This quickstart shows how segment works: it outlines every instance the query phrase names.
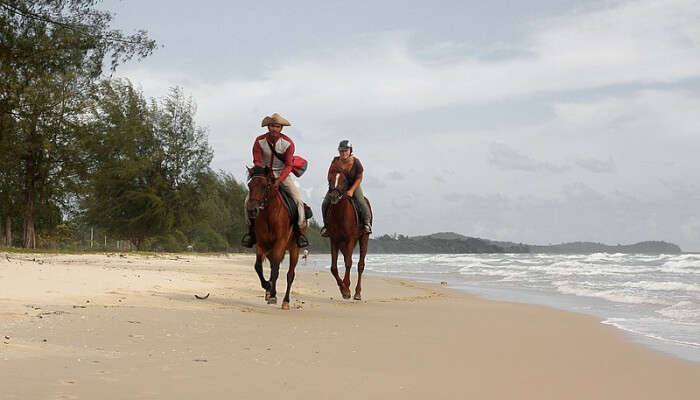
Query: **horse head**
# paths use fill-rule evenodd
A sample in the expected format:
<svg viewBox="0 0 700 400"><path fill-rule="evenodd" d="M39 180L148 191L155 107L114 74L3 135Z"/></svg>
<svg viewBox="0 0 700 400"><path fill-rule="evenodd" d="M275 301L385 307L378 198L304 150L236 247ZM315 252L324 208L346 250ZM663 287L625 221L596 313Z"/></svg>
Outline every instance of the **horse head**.
<svg viewBox="0 0 700 400"><path fill-rule="evenodd" d="M328 174L328 179L330 198L331 204L335 205L346 196L346 193L349 188L348 182L346 177L344 173L338 172L332 172Z"/></svg>
<svg viewBox="0 0 700 400"><path fill-rule="evenodd" d="M247 184L249 192L247 206L247 214L249 218L253 219L257 217L260 211L266 208L273 179L269 168L265 167L254 166L253 168L248 168L248 177Z"/></svg>

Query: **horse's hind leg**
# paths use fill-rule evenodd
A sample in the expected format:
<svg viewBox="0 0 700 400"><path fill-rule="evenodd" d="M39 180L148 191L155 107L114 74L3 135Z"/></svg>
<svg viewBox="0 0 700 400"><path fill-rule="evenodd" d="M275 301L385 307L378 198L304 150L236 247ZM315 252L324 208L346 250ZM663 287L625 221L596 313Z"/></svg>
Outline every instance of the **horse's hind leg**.
<svg viewBox="0 0 700 400"><path fill-rule="evenodd" d="M260 280L262 288L266 291L265 298L266 302L269 298L270 292L270 283L264 279L263 272L263 255L262 250L258 249L256 252L255 270Z"/></svg>
<svg viewBox="0 0 700 400"><path fill-rule="evenodd" d="M331 239L331 272L334 277L341 292L344 298L348 298L349 296L349 289L347 289L347 297L346 296L346 291L343 282L340 278L338 271L337 262L339 249L337 244Z"/></svg>
<svg viewBox="0 0 700 400"><path fill-rule="evenodd" d="M299 252L299 248L294 244L289 250L289 256L290 262L288 271L287 276L287 286L285 296L282 305L282 309L289 310L290 294L292 284L294 280L295 274L295 268L298 261Z"/></svg>
<svg viewBox="0 0 700 400"><path fill-rule="evenodd" d="M355 291L354 300L361 300L361 280L365 264L365 257L367 253L369 234L364 234L360 240L360 258L358 264L358 279Z"/></svg>

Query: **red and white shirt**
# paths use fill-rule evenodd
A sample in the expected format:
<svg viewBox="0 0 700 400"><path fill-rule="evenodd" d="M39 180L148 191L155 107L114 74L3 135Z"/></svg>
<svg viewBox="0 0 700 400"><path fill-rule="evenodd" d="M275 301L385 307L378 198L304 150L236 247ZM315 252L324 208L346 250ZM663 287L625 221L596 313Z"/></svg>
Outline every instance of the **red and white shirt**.
<svg viewBox="0 0 700 400"><path fill-rule="evenodd" d="M256 137L252 150L253 156L253 161L256 166L263 167L271 167L275 177L279 178L283 181L287 178L292 169L292 164L295 147L293 142L288 136L281 134L274 143L267 133ZM281 156L285 161L283 162L271 152L270 146L272 146L277 154Z"/></svg>

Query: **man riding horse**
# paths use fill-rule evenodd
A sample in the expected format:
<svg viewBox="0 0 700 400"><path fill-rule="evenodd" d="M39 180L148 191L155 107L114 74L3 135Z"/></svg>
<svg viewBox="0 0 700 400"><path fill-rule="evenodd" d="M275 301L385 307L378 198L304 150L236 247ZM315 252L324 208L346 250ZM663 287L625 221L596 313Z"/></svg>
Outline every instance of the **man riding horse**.
<svg viewBox="0 0 700 400"><path fill-rule="evenodd" d="M291 175L295 147L293 141L287 136L281 133L283 126L290 126L289 121L275 112L270 116L266 116L263 120L261 126L268 128L268 132L255 138L252 151L254 165L261 168L269 167L275 178L273 189L281 187L293 198L298 210L298 220L295 225L298 230L298 236L297 243L299 247L308 247L308 241L303 233L306 223L304 205L299 192ZM247 218L249 231L242 239L242 245L251 248L256 242L254 227L255 219ZM245 201L247 210L248 197L247 196Z"/></svg>
<svg viewBox="0 0 700 400"><path fill-rule="evenodd" d="M361 222L363 231L368 234L372 232L371 227L371 213L368 205L360 185L363 178L363 167L360 161L352 154L353 147L349 140L342 140L338 145L339 156L334 157L330 165L328 173L329 183L336 174L342 174L348 183L349 187L345 195L353 199L358 207L359 218ZM328 237L327 222L327 216L328 210L331 200L331 193L329 190L324 199L322 205L322 213L324 222L324 226L321 231L321 236Z"/></svg>

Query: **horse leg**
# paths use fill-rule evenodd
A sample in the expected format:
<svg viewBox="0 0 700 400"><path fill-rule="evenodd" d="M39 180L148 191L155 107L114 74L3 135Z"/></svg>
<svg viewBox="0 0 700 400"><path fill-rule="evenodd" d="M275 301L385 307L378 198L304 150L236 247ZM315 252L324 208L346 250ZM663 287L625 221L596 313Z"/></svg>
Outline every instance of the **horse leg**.
<svg viewBox="0 0 700 400"><path fill-rule="evenodd" d="M290 294L292 284L294 280L295 274L295 268L298 261L299 249L296 245L292 245L289 250L289 256L290 262L288 271L287 276L287 286L285 296L282 305L282 309L289 310Z"/></svg>
<svg viewBox="0 0 700 400"><path fill-rule="evenodd" d="M277 304L276 293L276 284L279 274L279 269L281 258L278 258L271 254L268 258L270 262L271 270L269 281L270 285L270 295L267 301L268 304Z"/></svg>
<svg viewBox="0 0 700 400"><path fill-rule="evenodd" d="M342 280L340 278L338 272L337 262L339 249L337 244L332 240L331 241L331 272L335 279L343 297L345 296L343 289L344 289Z"/></svg>
<svg viewBox="0 0 700 400"><path fill-rule="evenodd" d="M361 280L365 264L365 257L367 253L369 234L364 234L360 240L360 258L358 264L358 279L355 291L354 300L361 300Z"/></svg>
<svg viewBox="0 0 700 400"><path fill-rule="evenodd" d="M345 269L345 273L343 281L343 297L348 300L351 296L350 287L351 283L350 278L350 273L352 265L352 255L354 244L351 240L345 247L342 252L344 256Z"/></svg>
<svg viewBox="0 0 700 400"><path fill-rule="evenodd" d="M260 280L262 288L266 291L265 298L266 302L269 298L270 294L270 283L264 279L263 272L263 251L258 247L256 253L255 270Z"/></svg>

